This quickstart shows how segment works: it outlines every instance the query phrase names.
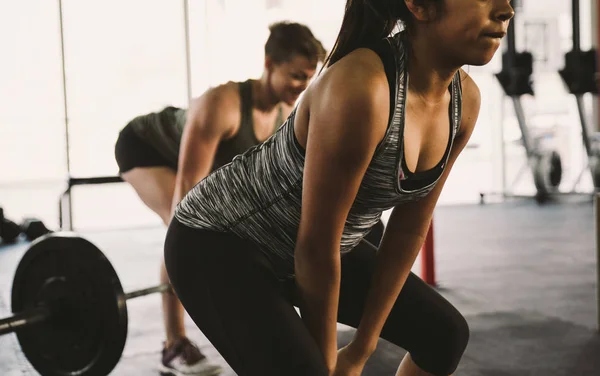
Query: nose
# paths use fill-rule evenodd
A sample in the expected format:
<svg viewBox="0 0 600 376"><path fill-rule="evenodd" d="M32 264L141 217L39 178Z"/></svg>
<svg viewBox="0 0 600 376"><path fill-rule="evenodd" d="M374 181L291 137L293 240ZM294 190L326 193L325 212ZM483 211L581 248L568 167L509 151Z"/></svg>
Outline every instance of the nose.
<svg viewBox="0 0 600 376"><path fill-rule="evenodd" d="M501 1L502 5L496 10L495 18L499 21L503 22L508 21L514 17L515 13L513 8L510 2L510 0L503 0Z"/></svg>

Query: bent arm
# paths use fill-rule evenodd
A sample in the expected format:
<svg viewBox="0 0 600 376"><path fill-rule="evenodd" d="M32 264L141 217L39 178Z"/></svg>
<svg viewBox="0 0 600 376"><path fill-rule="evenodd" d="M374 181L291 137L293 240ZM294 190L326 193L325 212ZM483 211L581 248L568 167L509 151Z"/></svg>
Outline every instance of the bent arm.
<svg viewBox="0 0 600 376"><path fill-rule="evenodd" d="M300 301L299 306L304 323L322 351L329 369L333 370L337 357L337 341L336 328L340 281L340 241L347 216L377 144L384 136L388 110L388 88L386 79L369 81L364 70L348 83L347 73L340 72L338 81L335 72L314 97L310 98L311 108L306 147L301 218L295 250L295 271Z"/></svg>
<svg viewBox="0 0 600 376"><path fill-rule="evenodd" d="M460 133L456 136L447 166L434 189L426 197L419 201L405 204L394 208L377 254L376 265L370 290L367 299L363 316L352 343L361 355L367 357L374 351L383 326L410 272L412 266L424 242L431 223L433 212L443 187L454 163L466 145L471 135L478 116L480 103L479 92L474 82L468 76L464 84L464 110Z"/></svg>
<svg viewBox="0 0 600 376"><path fill-rule="evenodd" d="M224 89L216 88L199 98L190 106L183 132L180 149L172 207L172 215L176 206L193 187L210 173L218 146L220 142L231 127L231 115L232 108L227 97L227 93L223 93Z"/></svg>

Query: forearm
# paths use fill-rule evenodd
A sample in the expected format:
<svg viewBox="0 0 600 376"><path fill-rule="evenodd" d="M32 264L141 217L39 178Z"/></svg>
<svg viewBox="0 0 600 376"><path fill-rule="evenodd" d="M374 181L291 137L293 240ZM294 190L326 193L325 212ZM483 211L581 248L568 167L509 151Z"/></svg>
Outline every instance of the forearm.
<svg viewBox="0 0 600 376"><path fill-rule="evenodd" d="M424 241L424 237L416 234L402 237L402 242L395 241L390 237L399 237L401 234L395 234L383 240L377 255L376 264L362 317L353 340L353 345L367 357L374 351L383 327L400 292L409 274L415 259Z"/></svg>
<svg viewBox="0 0 600 376"><path fill-rule="evenodd" d="M173 195L171 211L171 219L174 214L175 209L178 204L185 196L196 184L198 182L204 178L206 174L201 175L198 177L194 177L186 176L180 173L179 172L176 178Z"/></svg>
<svg viewBox="0 0 600 376"><path fill-rule="evenodd" d="M337 356L337 319L341 268L339 255L331 257L321 256L311 257L310 252L297 251L295 265L296 281L300 299L299 306L302 318L309 331L317 343L323 354L329 368L333 369ZM319 251L312 251L313 255Z"/></svg>

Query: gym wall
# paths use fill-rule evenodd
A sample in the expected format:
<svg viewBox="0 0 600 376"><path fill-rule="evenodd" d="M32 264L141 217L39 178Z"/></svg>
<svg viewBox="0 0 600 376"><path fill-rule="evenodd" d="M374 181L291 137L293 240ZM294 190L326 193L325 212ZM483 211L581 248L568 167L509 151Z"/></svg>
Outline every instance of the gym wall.
<svg viewBox="0 0 600 376"><path fill-rule="evenodd" d="M295 6L285 9L286 4L261 0L191 0L187 2L167 0L111 0L100 2L62 0L62 31L64 47L64 87L61 48L61 29L59 1L34 0L25 2L0 2L0 44L7 59L0 60L0 203L7 216L16 220L28 216L41 217L52 229L58 225L58 197L64 188L68 171L75 177L113 175L118 172L112 151L118 132L132 117L169 105L186 106L189 93L194 96L221 82L259 76L262 70L264 44L270 23L284 19L306 22L314 31L328 48L332 45L343 9L343 1L332 2L324 8L316 22L310 22L311 8ZM160 221L141 204L131 188L123 184L77 188L73 189L73 210L77 229L90 228L159 225ZM190 78L186 73L185 4L189 19ZM69 142L69 156L67 160L67 133ZM328 18L332 13L338 17L332 21Z"/></svg>
<svg viewBox="0 0 600 376"><path fill-rule="evenodd" d="M187 0L109 0L98 2L62 0L65 83L63 87L59 1L32 0L25 2L0 2L0 45L6 58L0 60L0 190L0 203L8 216L17 220L26 216L40 216L51 228L58 225L58 196L64 188L67 169L66 137L68 128L70 173L74 176L116 175L117 169L112 152L118 131L134 116L169 105L185 106L189 95L199 95L207 88L225 81L259 76L262 68L263 46L270 23L284 19L307 23L328 49L333 45L342 17L345 0L322 2L318 0ZM441 204L476 203L480 191L496 191L502 188L502 168L506 168L510 177L523 162L523 148L513 147L502 160L502 147L519 138L519 131L512 112L492 74L500 70L500 52L487 67L465 67L479 85L483 96L479 121L469 147L457 163L440 200ZM72 196L76 228L91 228L159 225L160 221L141 204L131 188L123 184L75 188ZM565 134L571 171L579 170L574 164L582 162L575 104L565 92L556 72L536 71L536 99L525 104L535 126L554 126ZM544 1L526 1L522 13L527 20L542 19L553 21L559 40L557 54L562 54L570 48L570 10L564 0ZM591 43L590 18L581 16L583 48ZM185 20L186 9L189 19L190 77L187 73ZM543 113L549 109L562 111L558 118L549 123ZM526 193L532 190L532 184L526 180L520 189ZM590 3L582 0L582 14L589 14ZM477 184L465 184L474 173L480 178Z"/></svg>

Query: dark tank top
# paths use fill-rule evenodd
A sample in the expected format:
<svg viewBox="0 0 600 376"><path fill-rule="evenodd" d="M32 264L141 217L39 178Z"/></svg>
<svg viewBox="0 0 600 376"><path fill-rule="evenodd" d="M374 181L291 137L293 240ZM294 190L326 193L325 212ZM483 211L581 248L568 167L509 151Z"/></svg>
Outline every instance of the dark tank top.
<svg viewBox="0 0 600 376"><path fill-rule="evenodd" d="M212 169L215 170L232 161L235 156L243 153L251 147L260 143L255 134L253 118L253 112L252 83L250 79L239 84L239 88L241 107L241 118L239 130L232 138L220 142L214 160ZM273 128L273 134L283 122L282 108L280 106L278 115Z"/></svg>
<svg viewBox="0 0 600 376"><path fill-rule="evenodd" d="M139 116L131 121L130 125L138 136L154 148L175 166L178 164L180 146L187 113L186 109L169 106L160 111ZM239 83L240 105L241 116L240 125L237 133L229 139L220 142L214 160L212 170L215 170L231 161L235 156L243 153L260 142L257 138L254 129L253 114L252 80L248 80ZM273 134L284 121L281 105L273 129Z"/></svg>

